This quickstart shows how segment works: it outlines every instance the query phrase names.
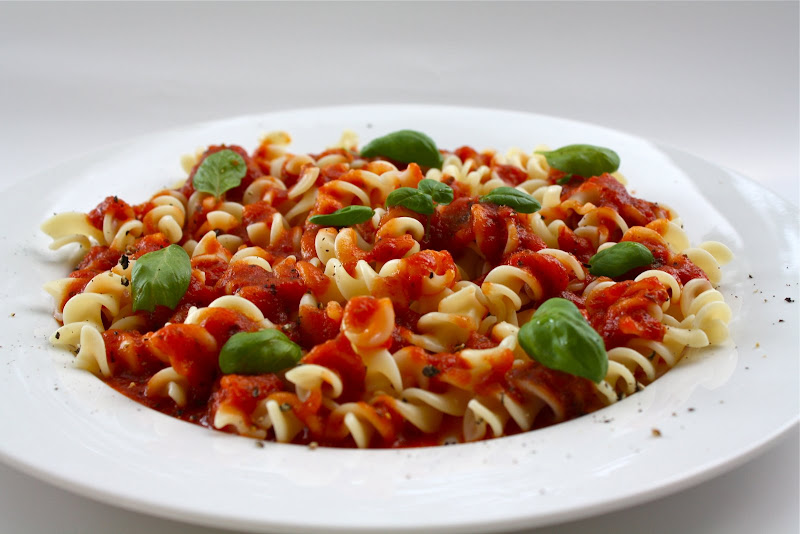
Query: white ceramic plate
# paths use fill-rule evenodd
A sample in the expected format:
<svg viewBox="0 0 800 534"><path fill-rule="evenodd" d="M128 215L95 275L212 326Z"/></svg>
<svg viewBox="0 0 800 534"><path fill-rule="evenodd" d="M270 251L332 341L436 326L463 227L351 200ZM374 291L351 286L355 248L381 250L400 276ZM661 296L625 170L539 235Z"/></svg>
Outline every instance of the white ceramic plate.
<svg viewBox="0 0 800 534"><path fill-rule="evenodd" d="M381 105L287 111L193 126L149 136L89 154L6 188L2 195L3 248L0 305L4 319L0 344L0 459L65 489L136 511L205 524L258 531L354 532L379 529L388 532L463 532L531 527L583 517L637 504L694 484L741 463L798 422L798 301L798 282L798 210L742 176L683 153L605 128L549 117L505 111L448 107ZM316 151L336 141L344 128L356 130L363 141L400 128L425 130L442 147L508 148L515 145L530 151L539 142L555 147L578 142L609 146L621 154L622 169L636 195L677 208L693 243L713 239L727 243L737 256L726 268L721 290L734 312L731 344L692 354L646 390L595 414L536 432L479 443L440 448L400 450L334 450L268 443L259 449L253 440L207 430L148 410L119 395L90 374L71 368L71 355L51 348L46 339L55 328L51 300L40 286L67 273L69 252L47 250L48 239L38 231L39 224L55 211L90 210L109 193L141 203L158 188L183 177L178 156L212 143L238 143L251 150L263 132L282 128L292 133L296 152Z"/></svg>

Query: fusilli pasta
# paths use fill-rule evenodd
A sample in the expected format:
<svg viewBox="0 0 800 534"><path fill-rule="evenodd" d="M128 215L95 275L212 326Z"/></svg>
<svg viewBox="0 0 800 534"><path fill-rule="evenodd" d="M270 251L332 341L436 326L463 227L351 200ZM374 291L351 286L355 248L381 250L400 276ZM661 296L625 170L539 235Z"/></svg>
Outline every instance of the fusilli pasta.
<svg viewBox="0 0 800 534"><path fill-rule="evenodd" d="M363 156L354 132L346 132L337 144L319 154L291 154L289 134L273 131L251 154L238 146L211 146L181 160L189 177L180 187L160 191L138 206L110 196L90 212L57 214L42 225L54 249L76 245L82 258L70 277L47 283L60 325L50 342L76 352L76 363L135 400L184 420L253 438L333 446L400 447L468 442L538 429L602 408L642 389L678 363L686 350L725 343L732 314L717 287L732 251L715 240L693 246L673 209L630 196L618 171L583 176L552 167L542 146L529 153L519 150L479 152L467 146L435 153L442 165L427 167L393 156ZM545 302L555 298L569 301L602 342L605 374L595 381L549 365L523 347L520 336ZM189 262L175 306L158 302L149 310L139 302L148 282L172 292L175 281L158 279L171 267L158 265L154 283L146 274L154 254L174 248ZM611 277L595 271L593 257L628 241L640 245L653 258ZM200 186L212 158L226 158L239 178L221 193ZM538 205L534 212L490 199L497 192ZM323 223L326 217L360 210L364 217L343 223ZM398 192L431 204L429 209L405 200L396 203Z"/></svg>

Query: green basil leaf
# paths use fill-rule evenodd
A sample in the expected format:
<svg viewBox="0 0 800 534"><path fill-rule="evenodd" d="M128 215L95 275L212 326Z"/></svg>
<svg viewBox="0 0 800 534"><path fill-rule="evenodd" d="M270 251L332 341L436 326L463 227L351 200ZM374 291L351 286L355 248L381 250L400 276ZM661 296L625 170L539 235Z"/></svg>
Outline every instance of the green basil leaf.
<svg viewBox="0 0 800 534"><path fill-rule="evenodd" d="M401 130L373 140L361 149L360 155L367 158L381 156L396 161L406 163L414 162L423 167L436 168L442 168L443 158L434 141L424 133L412 130Z"/></svg>
<svg viewBox="0 0 800 534"><path fill-rule="evenodd" d="M652 264L654 261L654 257L651 251L645 246L640 243L631 241L623 241L605 249L597 253L589 259L589 263L590 267L589 272L594 275L601 276L616 277L622 275L632 269Z"/></svg>
<svg viewBox="0 0 800 534"><path fill-rule="evenodd" d="M424 179L419 182L417 189L432 197L433 201L445 205L450 204L454 198L454 193L452 188L447 185L432 179Z"/></svg>
<svg viewBox="0 0 800 534"><path fill-rule="evenodd" d="M506 186L502 186L493 190L488 194L480 198L480 202L487 202L499 205L505 205L510 207L521 213L533 213L541 209L540 203L532 196L524 192L514 188Z"/></svg>
<svg viewBox="0 0 800 534"><path fill-rule="evenodd" d="M527 354L546 367L589 379L596 383L602 381L606 375L608 366L608 359L603 340L599 333L592 328L575 305L566 299L558 298L551 298L541 305L529 322L520 327L518 338L520 345Z"/></svg>
<svg viewBox="0 0 800 534"><path fill-rule="evenodd" d="M567 145L552 151L538 151L537 153L544 155L549 165L554 168L570 174L575 174L587 178L613 172L619 168L620 159L616 152L607 148L584 144Z"/></svg>
<svg viewBox="0 0 800 534"><path fill-rule="evenodd" d="M563 185L567 183L571 180L572 176L571 174L568 174L556 180L556 184L561 185Z"/></svg>
<svg viewBox="0 0 800 534"><path fill-rule="evenodd" d="M218 198L225 192L240 185L242 178L246 175L247 167L243 158L235 152L229 149L224 149L207 156L202 162L194 175L193 182L195 190L211 194Z"/></svg>
<svg viewBox="0 0 800 534"><path fill-rule="evenodd" d="M309 220L310 223L326 226L341 227L359 224L368 220L375 214L374 210L367 206L357 205L351 205L336 211L330 214L312 216Z"/></svg>
<svg viewBox="0 0 800 534"><path fill-rule="evenodd" d="M302 355L301 348L280 331L273 329L266 329L255 332L240 332L232 336L221 349L219 357L219 366L223 374L255 374L274 373L295 366L299 361Z"/></svg>
<svg viewBox="0 0 800 534"><path fill-rule="evenodd" d="M133 304L133 311L144 310L152 313L158 304L174 309L187 290L191 279L191 263L188 253L180 246L173 244L163 249L145 254L136 260L132 270L131 281Z"/></svg>
<svg viewBox="0 0 800 534"><path fill-rule="evenodd" d="M429 215L434 212L434 205L431 196L417 189L408 187L401 187L391 192L386 199L386 206L390 207L399 205L421 214Z"/></svg>

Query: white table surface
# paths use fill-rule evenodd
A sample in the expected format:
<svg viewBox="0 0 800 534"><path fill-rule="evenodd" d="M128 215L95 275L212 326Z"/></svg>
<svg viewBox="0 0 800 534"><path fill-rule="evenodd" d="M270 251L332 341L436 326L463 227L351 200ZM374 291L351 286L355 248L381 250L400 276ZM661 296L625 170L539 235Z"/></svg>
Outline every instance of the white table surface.
<svg viewBox="0 0 800 534"><path fill-rule="evenodd" d="M534 3L508 4L405 3L307 4L0 4L0 185L5 186L72 156L112 142L178 125L250 113L312 106L363 103L436 103L505 108L555 115L609 126L688 151L740 172L798 204L798 117L799 11L797 2L627 3ZM800 508L797 426L769 449L727 473L677 494L626 510L545 529L551 533L608 532L798 533ZM76 496L0 464L0 531L25 534L43 532L195 533L224 532L126 511Z"/></svg>

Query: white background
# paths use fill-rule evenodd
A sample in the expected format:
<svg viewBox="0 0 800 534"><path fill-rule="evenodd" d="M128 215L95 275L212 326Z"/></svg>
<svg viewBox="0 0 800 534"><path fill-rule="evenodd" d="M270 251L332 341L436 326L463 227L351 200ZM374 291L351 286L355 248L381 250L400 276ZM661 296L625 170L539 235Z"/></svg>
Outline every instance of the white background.
<svg viewBox="0 0 800 534"><path fill-rule="evenodd" d="M513 109L554 115L605 125L682 149L741 172L798 204L799 11L797 2L627 3L533 3L501 4L421 3L111 4L0 4L0 188L75 155L102 145L178 125L264 111L327 105L367 103L438 103ZM560 534L583 532L651 532L798 533L798 433L796 428L766 453L729 473L678 494L627 510L546 530ZM208 533L220 532L133 513L74 496L0 464L0 532L35 532Z"/></svg>

